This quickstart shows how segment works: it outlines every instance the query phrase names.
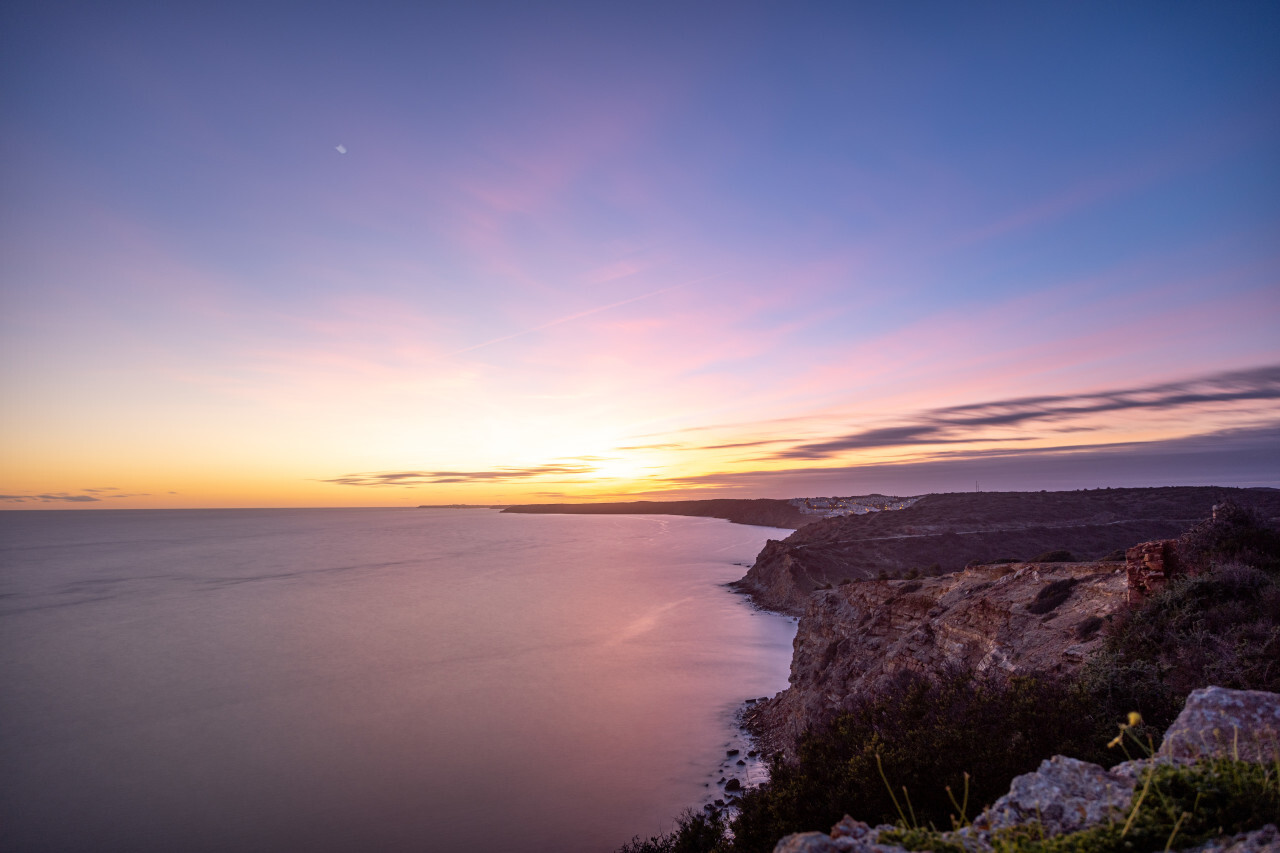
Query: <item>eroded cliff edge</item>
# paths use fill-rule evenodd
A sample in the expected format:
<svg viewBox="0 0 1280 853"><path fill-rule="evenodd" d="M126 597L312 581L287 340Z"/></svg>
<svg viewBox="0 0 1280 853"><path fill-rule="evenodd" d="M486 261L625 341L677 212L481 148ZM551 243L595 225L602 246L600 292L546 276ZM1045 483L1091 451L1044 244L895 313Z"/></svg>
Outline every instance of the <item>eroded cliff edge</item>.
<svg viewBox="0 0 1280 853"><path fill-rule="evenodd" d="M855 696L877 690L904 672L932 674L954 667L1009 676L1061 672L1079 665L1099 643L1102 620L1125 605L1126 581L1123 562L1029 563L981 566L942 576L912 580L874 580L849 583L811 594L795 638L789 688L749 711L748 724L760 734L765 750L792 752L800 734L829 720Z"/></svg>

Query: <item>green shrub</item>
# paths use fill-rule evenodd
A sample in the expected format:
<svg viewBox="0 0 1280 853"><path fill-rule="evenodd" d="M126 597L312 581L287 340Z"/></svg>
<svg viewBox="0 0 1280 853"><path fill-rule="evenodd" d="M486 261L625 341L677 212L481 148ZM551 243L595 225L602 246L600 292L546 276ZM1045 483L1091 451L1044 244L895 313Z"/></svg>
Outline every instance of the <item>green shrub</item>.
<svg viewBox="0 0 1280 853"><path fill-rule="evenodd" d="M945 837L941 831L909 827L881 833L878 837L878 843L896 845L910 851L932 851L932 853L966 853L964 846Z"/></svg>
<svg viewBox="0 0 1280 853"><path fill-rule="evenodd" d="M1256 510L1227 502L1216 507L1213 517L1193 527L1180 537L1178 545L1179 559L1192 569L1202 571L1217 565L1233 563L1241 564L1273 573L1280 572L1280 533L1268 525Z"/></svg>
<svg viewBox="0 0 1280 853"><path fill-rule="evenodd" d="M715 853L725 837L725 822L719 813L701 812L686 809L677 819L675 828L671 833L642 840L638 836L618 849L616 853Z"/></svg>
<svg viewBox="0 0 1280 853"><path fill-rule="evenodd" d="M1089 640L1102 628L1106 620L1098 616L1091 616L1078 623L1075 629L1076 638L1082 642Z"/></svg>
<svg viewBox="0 0 1280 853"><path fill-rule="evenodd" d="M1237 689L1280 690L1280 588L1279 578L1249 566L1227 565L1205 575L1177 579L1146 601L1141 609L1119 615L1107 629L1107 642L1101 654L1086 666L1085 679L1108 678L1103 670L1114 669L1127 679L1145 668L1144 685L1159 693L1152 680L1163 684L1166 693L1179 697L1210 684ZM1151 718L1163 724L1172 721L1160 716Z"/></svg>
<svg viewBox="0 0 1280 853"><path fill-rule="evenodd" d="M1099 717L1089 696L1048 679L1016 678L1009 682L981 679L968 672L952 672L935 681L907 676L884 693L864 700L823 729L802 738L797 762L773 761L770 782L743 795L740 814L731 822L734 853L768 853L780 837L791 832L830 827L846 814L873 824L895 821L900 815L880 773L877 756L894 787L910 791L911 809L921 824L948 827L956 810L946 787L959 791L970 774L972 802L990 802L1005 792L1014 776L1033 770L1041 760L1059 752L1094 761L1106 756L1102 744L1114 733L1115 719Z"/></svg>
<svg viewBox="0 0 1280 853"><path fill-rule="evenodd" d="M1077 582L1076 578L1066 578L1049 583L1039 591L1036 598L1027 608L1028 612L1039 615L1048 613L1055 609L1067 600Z"/></svg>
<svg viewBox="0 0 1280 853"><path fill-rule="evenodd" d="M1060 550L1062 549L1045 552L1034 558L1031 562L1043 563L1066 562L1075 562L1076 560L1073 554L1069 550Z"/></svg>
<svg viewBox="0 0 1280 853"><path fill-rule="evenodd" d="M991 842L995 853L1121 853L1184 848L1218 838L1258 829L1268 824L1280 822L1280 768L1222 759L1181 766L1158 765L1150 769L1136 788L1126 819L1047 839L1039 823L1006 828L992 833ZM938 853L964 853L964 847L939 831L907 826L879 835L879 843L894 843L911 850L929 850Z"/></svg>
<svg viewBox="0 0 1280 853"><path fill-rule="evenodd" d="M1035 839L1035 832L1006 833L993 839L996 853L1125 853L1132 851L1178 849L1193 846L1215 838L1258 829L1267 824L1280 822L1280 784L1276 767L1222 759L1181 766L1159 765L1151 769L1136 790L1127 820L1049 839Z"/></svg>

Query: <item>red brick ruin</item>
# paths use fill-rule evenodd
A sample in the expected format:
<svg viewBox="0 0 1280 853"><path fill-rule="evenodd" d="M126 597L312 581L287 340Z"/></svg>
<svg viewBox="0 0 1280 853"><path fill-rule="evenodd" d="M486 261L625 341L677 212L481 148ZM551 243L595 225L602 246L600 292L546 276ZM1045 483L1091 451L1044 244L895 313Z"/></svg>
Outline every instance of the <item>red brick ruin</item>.
<svg viewBox="0 0 1280 853"><path fill-rule="evenodd" d="M1149 596L1166 586L1170 579L1184 573L1177 557L1177 540L1160 540L1142 543L1126 550L1127 588L1127 602L1130 607L1137 607Z"/></svg>
<svg viewBox="0 0 1280 853"><path fill-rule="evenodd" d="M1166 586L1171 579L1178 576L1199 574L1196 567L1178 559L1178 539L1145 542L1126 550L1127 586L1127 602L1130 607L1137 607L1148 597ZM1219 504L1212 507L1212 518L1216 520L1223 505Z"/></svg>

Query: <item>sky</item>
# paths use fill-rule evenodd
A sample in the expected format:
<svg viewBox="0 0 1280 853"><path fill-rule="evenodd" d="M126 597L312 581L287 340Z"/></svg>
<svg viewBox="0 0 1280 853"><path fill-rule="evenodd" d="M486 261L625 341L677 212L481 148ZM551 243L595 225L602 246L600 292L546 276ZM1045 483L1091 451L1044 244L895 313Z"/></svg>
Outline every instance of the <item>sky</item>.
<svg viewBox="0 0 1280 853"><path fill-rule="evenodd" d="M1280 487L1280 4L1232 2L444 3L65 3L16 0L0 13L0 507L12 509L472 504L713 497L771 497L1195 484Z"/></svg>

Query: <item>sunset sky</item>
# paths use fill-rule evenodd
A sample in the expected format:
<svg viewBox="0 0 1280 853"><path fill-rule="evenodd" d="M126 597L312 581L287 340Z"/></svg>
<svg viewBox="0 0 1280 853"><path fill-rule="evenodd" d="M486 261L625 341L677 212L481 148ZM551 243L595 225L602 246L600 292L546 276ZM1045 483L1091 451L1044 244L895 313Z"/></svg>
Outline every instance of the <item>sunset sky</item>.
<svg viewBox="0 0 1280 853"><path fill-rule="evenodd" d="M16 1L0 12L0 209L0 506L9 508L419 505L674 497L758 497L1179 484L1280 485L1280 3L1023 3L72 3Z"/></svg>

